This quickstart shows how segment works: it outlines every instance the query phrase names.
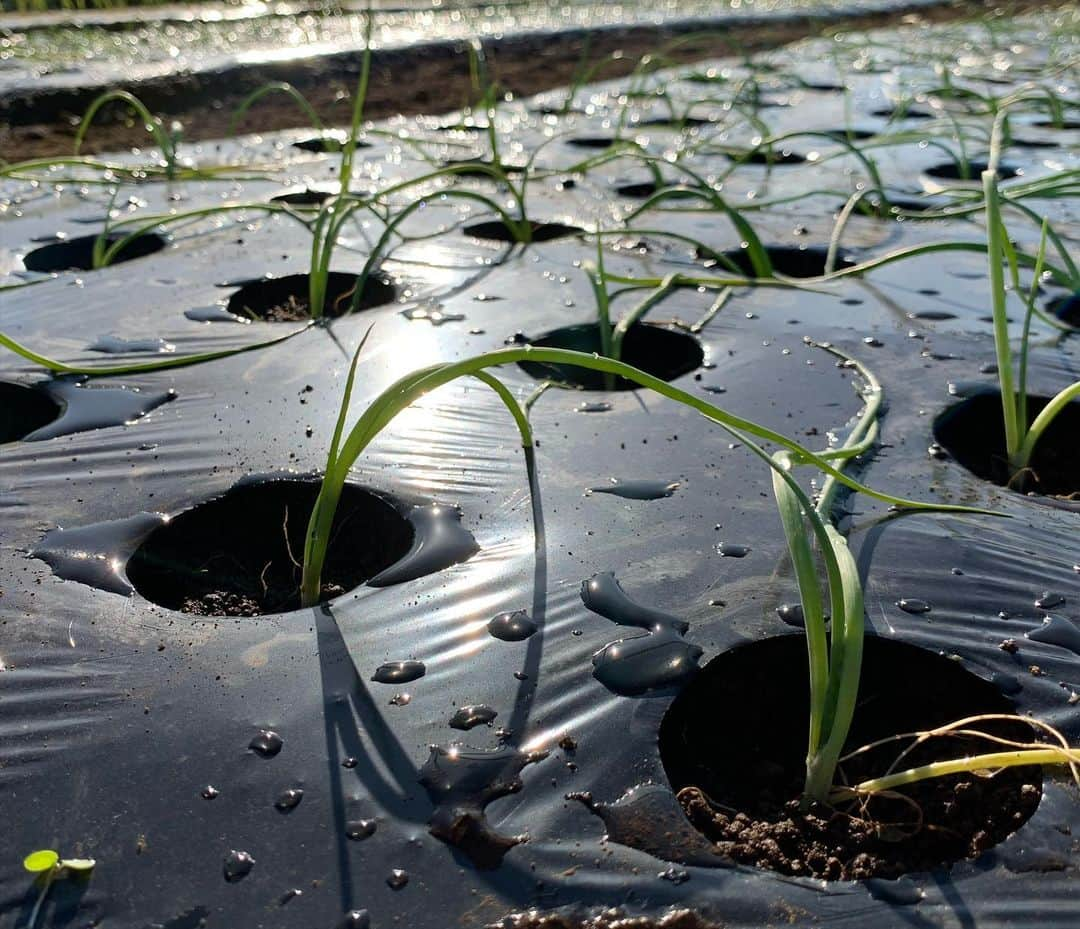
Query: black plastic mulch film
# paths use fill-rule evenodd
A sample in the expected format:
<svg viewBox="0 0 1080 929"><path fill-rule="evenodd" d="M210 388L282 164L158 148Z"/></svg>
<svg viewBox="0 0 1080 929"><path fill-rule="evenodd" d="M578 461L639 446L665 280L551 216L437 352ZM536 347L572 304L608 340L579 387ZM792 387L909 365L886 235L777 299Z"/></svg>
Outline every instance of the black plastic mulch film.
<svg viewBox="0 0 1080 929"><path fill-rule="evenodd" d="M468 236L461 227L490 217L434 194L380 269L396 284L396 300L266 349L195 367L84 383L53 381L5 354L4 382L38 386L64 413L50 428L49 404L37 404L30 435L1 449L0 776L4 828L0 925L23 925L37 895L20 857L39 847L98 860L90 881L57 881L40 916L39 926L330 927L363 908L376 928L485 927L520 909L619 906L656 915L677 904L729 928L795 924L1060 929L1076 926L1077 792L1062 775L1048 772L1039 809L1016 834L975 860L893 881L826 883L685 861L652 838L633 848L605 838L606 824L568 793L626 807L659 834L688 828L667 784L656 737L679 682L633 695L592 661L610 642L642 634L584 606L581 582L611 571L629 598L676 618L662 642L692 666L744 642L792 633L775 609L797 599L766 471L718 427L647 391L547 391L533 407L537 483L532 496L514 424L488 386L465 380L432 392L397 419L358 461L352 478L440 543L445 529L461 547L381 586L360 585L319 608L251 618L201 617L158 607L129 590L123 562L162 522L248 481L310 477L323 467L350 355L373 322L356 381L353 415L401 373L593 321L593 298L579 263L596 257L593 243L572 236L521 248ZM991 507L1013 518L916 514L884 521L885 505L852 497L852 543L865 583L869 632L947 655L1073 740L1080 738L1077 612L1080 584L1076 505L1009 492L975 477L932 445L934 416L994 378L984 255L958 251L909 260L816 289L744 288L698 333L687 332L716 296L683 287L653 311L648 321L697 343L675 382L740 414L819 447L861 408L854 373L803 337L832 342L871 366L886 389L882 444L860 476L886 493ZM3 331L68 362L105 363L217 349L269 338L287 326L232 317L222 307L243 282L304 272L311 239L297 222L253 213L177 228L157 253L4 294ZM526 195L532 219L612 230L639 201L617 196L616 187L650 180L632 161L614 161L566 183L561 169L590 156L565 142L612 131L618 108L609 85L581 92L596 108L592 116L530 117L519 103L501 110L527 151L552 134ZM792 141L805 163L739 166L723 187L733 204L816 189L822 193L752 214L764 241L781 247L823 246L857 165L820 137ZM194 160L277 162L273 180L125 186L117 203L123 216L166 210L173 192L189 207L331 186L337 156L300 153L271 139L193 146ZM689 235L719 252L739 246L731 224L714 213L654 211L604 242L608 272L653 277L706 270L689 245L647 230ZM23 254L48 235L97 229L108 198L99 188L52 190L5 184L19 217L6 220L1 262L17 281ZM855 261L928 240L982 240L977 220L902 222L854 218L840 254ZM844 100L832 92L776 86L767 118L773 131L844 126ZM1047 396L1077 377L1076 342L1035 321L1031 392ZM912 197L941 154L916 142L875 152L881 174ZM358 182L382 182L428 170L409 148L372 135ZM1009 150L1009 162L1029 180L1076 162L1075 136L1030 126L1058 148ZM880 128L890 76L851 73L853 125ZM258 550L266 524L242 507L222 510L221 536ZM333 267L358 272L377 231L347 224ZM890 32L874 54L889 62L934 31ZM1076 208L1067 199L1039 202L1059 230L1075 235ZM678 133L649 126L629 133L657 153L677 145ZM538 384L533 372L509 366L500 373L522 399ZM1010 216L1010 231L1029 251L1037 247L1038 227ZM436 157L480 156L422 130ZM662 77L670 94L693 100L703 85ZM439 840L461 820L472 839L456 846ZM706 173L731 162L699 154L691 162ZM754 701L715 708L716 727ZM664 113L641 102L630 111L644 120ZM901 611L903 598L924 600L928 611ZM468 178L455 183L492 193L490 181ZM611 307L616 318L635 300L623 295Z"/></svg>

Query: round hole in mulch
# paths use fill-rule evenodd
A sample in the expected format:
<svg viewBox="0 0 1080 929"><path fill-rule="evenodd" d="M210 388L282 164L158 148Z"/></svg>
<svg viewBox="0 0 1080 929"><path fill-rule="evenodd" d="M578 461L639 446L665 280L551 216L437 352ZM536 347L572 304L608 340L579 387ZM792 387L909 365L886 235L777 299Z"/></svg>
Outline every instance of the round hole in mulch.
<svg viewBox="0 0 1080 929"><path fill-rule="evenodd" d="M693 825L720 846L717 850L742 863L794 875L834 879L895 878L906 872L930 870L977 855L1008 837L1033 814L1041 796L1042 774L1038 767L1010 768L990 779L965 774L929 780L903 790L923 811L921 829L914 805L893 799L874 798L858 820L850 809L817 808L801 814L796 801L803 788L809 703L805 637L786 635L737 646L711 660L670 705L658 733L661 758L671 785ZM997 688L949 658L896 640L871 636L866 639L857 709L846 751L898 734L929 729L981 713L1013 713L1012 703ZM996 743L974 739L945 738L930 740L903 760L903 768L993 749ZM882 775L910 741L882 746L845 763L841 773L849 784ZM1030 742L1035 731L1023 722L980 723L993 734Z"/></svg>
<svg viewBox="0 0 1080 929"><path fill-rule="evenodd" d="M803 248L792 246L767 246L765 250L776 273L793 278L810 278L822 276L825 272L825 266L828 253L826 248L810 246ZM739 272L749 277L756 277L748 251L744 249L732 249L719 253L735 266ZM833 270L839 270L852 267L857 263L851 259L838 254ZM724 263L699 250L697 257L712 261L718 270L726 268Z"/></svg>
<svg viewBox="0 0 1080 929"><path fill-rule="evenodd" d="M1064 119L1060 124L1052 120L1041 120L1029 124L1035 127L1045 129L1080 130L1080 120L1072 119Z"/></svg>
<svg viewBox="0 0 1080 929"><path fill-rule="evenodd" d="M255 616L298 609L301 570L295 562L302 560L307 524L320 486L317 481L287 479L245 483L176 516L150 534L126 564L127 579L144 598L167 608L200 615ZM323 600L335 597L357 587L406 555L413 543L413 527L388 500L355 485L345 485L334 521L323 576Z"/></svg>
<svg viewBox="0 0 1080 929"><path fill-rule="evenodd" d="M1080 450L1076 440L1080 433L1080 400L1067 404L1042 435L1031 458L1029 471L1009 482L1013 476L1007 464L1005 439L1000 393L992 389L970 396L942 412L934 422L933 433L936 441L955 461L980 478L1024 492L1061 496L1080 495ZM1027 406L1029 425L1047 403L1048 397L1029 396Z"/></svg>
<svg viewBox="0 0 1080 929"><path fill-rule="evenodd" d="M335 194L331 192L307 188L302 190L291 191L271 197L271 202L278 202L296 206L319 206Z"/></svg>
<svg viewBox="0 0 1080 929"><path fill-rule="evenodd" d="M0 444L18 441L59 418L62 408L53 398L43 391L27 386L0 381Z"/></svg>
<svg viewBox="0 0 1080 929"><path fill-rule="evenodd" d="M1008 143L1008 147L1035 149L1055 149L1060 147L1060 143L1049 140L1044 140L1021 137L1012 137Z"/></svg>
<svg viewBox="0 0 1080 929"><path fill-rule="evenodd" d="M519 242L513 230L500 220L477 223L464 227L463 232L475 238L506 243ZM531 243L541 243L583 234L584 230L579 227L556 222L548 223L531 221Z"/></svg>
<svg viewBox="0 0 1080 929"><path fill-rule="evenodd" d="M839 141L859 141L866 140L877 137L880 133L879 131L856 128L850 129L837 129L823 130L827 135Z"/></svg>
<svg viewBox="0 0 1080 929"><path fill-rule="evenodd" d="M1080 328L1080 291L1054 298L1046 304L1046 310L1063 322L1075 328Z"/></svg>
<svg viewBox="0 0 1080 929"><path fill-rule="evenodd" d="M856 214L882 219L893 219L901 212L908 214L919 214L939 212L948 206L948 201L940 197L923 197L902 193L889 196L889 207L887 212L880 197L873 193L861 199L855 209ZM832 212L838 213L844 208L844 204L837 204Z"/></svg>
<svg viewBox="0 0 1080 929"><path fill-rule="evenodd" d="M623 341L621 360L665 381L671 381L700 367L704 360L704 352L699 342L687 333L655 324L637 323L629 328ZM519 366L537 380L549 380L586 390L608 390L604 373L575 366L522 361ZM566 349L598 355L602 349L599 324L587 323L557 329L527 343L535 347ZM617 376L610 389L621 391L637 389L640 385Z"/></svg>
<svg viewBox="0 0 1080 929"><path fill-rule="evenodd" d="M935 115L931 112L925 110L914 108L903 109L883 108L879 108L869 112L872 116L892 121L909 120L927 120L934 119Z"/></svg>
<svg viewBox="0 0 1080 929"><path fill-rule="evenodd" d="M490 160L478 158L464 158L466 159L448 160L442 163L443 168L454 168L454 174L459 177L476 178L491 180L497 180L496 176L492 174L493 164ZM505 175L511 176L523 174L526 170L525 165L501 163L500 167Z"/></svg>
<svg viewBox="0 0 1080 929"><path fill-rule="evenodd" d="M662 187L653 182L647 182L622 184L615 188L615 192L621 196L633 199L647 199L661 190L665 190L665 197L672 199L701 199L696 193L690 190L677 187Z"/></svg>
<svg viewBox="0 0 1080 929"><path fill-rule="evenodd" d="M346 140L343 135L329 134L294 141L290 144L297 149L309 152L331 154L343 152L345 148ZM354 147L358 150L371 147L371 143L357 140Z"/></svg>
<svg viewBox="0 0 1080 929"><path fill-rule="evenodd" d="M294 274L281 277L256 280L244 285L230 296L227 306L228 311L238 316L270 322L293 322L311 319L309 300L309 274ZM346 314L351 306L354 289L358 280L358 275L344 272L330 272L327 280L324 313L327 317L336 318ZM397 289L387 277L371 274L366 281L358 309L365 310L388 304L396 299Z"/></svg>
<svg viewBox="0 0 1080 929"><path fill-rule="evenodd" d="M743 152L724 152L725 156L737 163L742 164L765 165L770 166L803 164L807 159L802 155L790 150L779 148L768 149L760 147Z"/></svg>
<svg viewBox="0 0 1080 929"><path fill-rule="evenodd" d="M699 117L687 116L682 119L658 118L653 118L641 121L637 126L672 130L673 131L711 126L716 124L717 120Z"/></svg>
<svg viewBox="0 0 1080 929"><path fill-rule="evenodd" d="M925 169L924 174L935 179L974 182L978 181L982 173L988 169L988 162L981 160L969 160L967 164L967 177L963 175L960 164L954 161L944 162ZM1022 173L1018 168L1004 164L998 164L997 179L1005 180L1017 177Z"/></svg>
<svg viewBox="0 0 1080 929"><path fill-rule="evenodd" d="M94 234L54 242L35 249L26 254L23 260L26 270L49 273L76 270L88 271L94 269L93 258L94 243L100 238ZM161 251L167 244L166 239L155 233L149 232L138 236L119 249L110 264L123 263ZM124 239L126 233L110 233L105 238L107 248Z"/></svg>
<svg viewBox="0 0 1080 929"><path fill-rule="evenodd" d="M621 141L627 141L611 136L589 136L585 137L575 137L566 140L566 144L575 147L587 149L607 149Z"/></svg>

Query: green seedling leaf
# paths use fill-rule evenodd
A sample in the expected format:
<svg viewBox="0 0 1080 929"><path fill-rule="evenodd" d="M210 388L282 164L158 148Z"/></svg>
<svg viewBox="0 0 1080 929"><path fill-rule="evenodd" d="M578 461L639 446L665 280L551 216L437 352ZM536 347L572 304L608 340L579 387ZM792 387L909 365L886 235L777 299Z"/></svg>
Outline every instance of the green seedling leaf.
<svg viewBox="0 0 1080 929"><path fill-rule="evenodd" d="M59 856L57 852L53 850L46 849L33 851L23 859L23 866L25 870L31 873L43 873L51 870L56 867L59 861Z"/></svg>

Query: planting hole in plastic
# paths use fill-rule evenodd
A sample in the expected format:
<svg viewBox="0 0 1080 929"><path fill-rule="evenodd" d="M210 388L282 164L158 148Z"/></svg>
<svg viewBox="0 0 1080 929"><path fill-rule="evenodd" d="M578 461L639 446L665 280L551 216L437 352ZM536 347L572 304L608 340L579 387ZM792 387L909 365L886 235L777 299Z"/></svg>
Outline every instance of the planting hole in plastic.
<svg viewBox="0 0 1080 929"><path fill-rule="evenodd" d="M88 271L94 269L93 252L98 235L89 235L54 242L35 249L26 254L23 260L26 270L49 273L77 270ZM110 264L122 263L158 252L165 248L166 240L156 233L148 232L133 238L120 248L110 260ZM124 238L128 233L113 232L105 235L105 247L109 248Z"/></svg>
<svg viewBox="0 0 1080 929"><path fill-rule="evenodd" d="M295 322L311 318L309 300L309 274L294 274L276 278L262 279L246 284L230 296L227 306L229 312L241 317L273 322ZM353 292L358 280L358 275L344 272L331 272L328 276L323 314L333 318L347 314L353 302ZM397 297L396 287L388 278L371 273L366 280L358 309L365 310L392 303Z"/></svg>
<svg viewBox="0 0 1080 929"><path fill-rule="evenodd" d="M62 411L61 406L46 393L35 388L0 381L0 444L18 441L59 418Z"/></svg>
<svg viewBox="0 0 1080 929"><path fill-rule="evenodd" d="M982 160L968 160L967 165L967 176L963 174L960 164L954 161L944 162L926 169L924 173L930 177L941 180L978 181L982 173L987 170L988 166L987 162ZM1000 180L1007 180L1019 176L1022 172L1017 168L1004 164L999 164L996 177Z"/></svg>
<svg viewBox="0 0 1080 929"><path fill-rule="evenodd" d="M687 333L648 323L638 323L628 328L622 347L621 360L665 381L671 381L700 367L704 360L704 352L698 341ZM519 366L537 380L549 380L587 390L609 390L604 373L572 366L522 361ZM528 343L536 347L567 349L587 353L601 353L600 327L595 322L556 329ZM620 391L636 389L639 385L617 376L611 389Z"/></svg>
<svg viewBox="0 0 1080 929"><path fill-rule="evenodd" d="M804 829L795 810L784 805L800 796L805 770L809 690L805 637L785 635L737 646L712 659L673 701L660 726L660 755L671 786L679 797L695 826L714 840L727 841L735 815L742 812L751 820L786 824L769 836L779 847L766 846L766 860L752 860L752 833L724 848L738 861L802 876L896 877L908 871L930 870L983 852L1012 834L1034 813L1041 795L1042 775L1038 767L1009 768L990 778L966 775L932 779L904 790L919 806L890 798L875 798L863 811L878 820L883 831L863 836L860 843L845 842L849 827L861 834L863 828L843 814L818 813L830 823L816 848L795 838ZM894 639L866 637L858 704L846 751L898 734L927 730L978 714L1011 714L1015 708L995 684L971 673L959 661ZM901 760L902 769L982 751L1001 750L993 742L956 737L931 739ZM849 784L881 776L911 741L886 744L845 763L838 774ZM977 728L1018 741L1032 741L1035 730L1020 721L981 722ZM834 843L848 851L828 854Z"/></svg>
<svg viewBox="0 0 1080 929"><path fill-rule="evenodd" d="M308 522L319 488L318 481L271 480L241 484L176 516L149 535L125 566L130 583L143 597L166 608L204 615L255 616L298 609L302 559ZM414 527L390 502L363 488L346 484L335 516L323 574L323 599L329 599L354 589L408 554L414 538Z"/></svg>
<svg viewBox="0 0 1080 929"><path fill-rule="evenodd" d="M774 271L785 276L793 278L812 278L824 275L827 256L827 250L821 247L767 246L766 251ZM720 253L743 274L749 277L757 277L748 251L744 249L732 249ZM839 255L834 263L834 271L852 267L857 263L852 260ZM698 256L715 262L715 268L720 272L727 267L724 263L711 258L707 253Z"/></svg>
<svg viewBox="0 0 1080 929"><path fill-rule="evenodd" d="M463 228L464 233L476 238L499 242L512 243L519 241L513 230L500 220L477 223ZM578 227L556 222L551 223L531 222L531 243L540 243L583 234L584 230Z"/></svg>
<svg viewBox="0 0 1080 929"><path fill-rule="evenodd" d="M318 206L334 195L331 192L307 188L302 190L291 191L271 197L271 202L277 202L297 206Z"/></svg>
<svg viewBox="0 0 1080 929"><path fill-rule="evenodd" d="M346 140L343 136L335 135L326 135L302 139L292 142L292 147L307 152L333 154L343 152L345 148ZM371 147L369 142L357 140L354 147L358 150Z"/></svg>
<svg viewBox="0 0 1080 929"><path fill-rule="evenodd" d="M1023 475L1013 477L1007 464L1005 436L1000 392L990 390L972 395L942 412L933 423L934 439L954 460L979 478L1025 492L1066 496L1080 493L1080 446L1077 441L1080 431L1080 401L1072 401L1056 416L1035 445L1029 468ZM1049 398L1029 395L1027 403L1029 425L1047 403Z"/></svg>

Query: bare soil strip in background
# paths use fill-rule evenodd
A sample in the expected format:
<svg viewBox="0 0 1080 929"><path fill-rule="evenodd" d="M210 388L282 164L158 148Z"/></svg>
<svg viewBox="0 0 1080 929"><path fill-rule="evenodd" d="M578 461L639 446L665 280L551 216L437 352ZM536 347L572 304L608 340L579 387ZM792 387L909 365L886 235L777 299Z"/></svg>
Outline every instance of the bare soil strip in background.
<svg viewBox="0 0 1080 929"><path fill-rule="evenodd" d="M288 62L253 64L200 73L172 74L127 85L120 83L79 88L45 88L0 99L0 160L11 161L71 154L76 124L94 98L107 89L120 88L136 93L164 121L180 120L186 142L227 137L234 108L253 90L272 81L287 81L303 92L326 125L348 124L351 113L350 94L356 83L362 55L358 50ZM938 6L902 5L891 11L860 14L847 11L762 17L726 27L722 20L683 21L657 27L608 28L510 36L483 42L491 75L503 90L522 97L572 83L587 47L592 62L622 52L595 76L601 80L627 75L638 66L641 56L656 51L673 39L689 37L666 57L666 63L686 63L734 53L774 48L826 29L872 29L908 21L938 22L965 18L994 5L980 2L947 2ZM467 59L462 42L438 42L375 52L364 116L371 119L449 111L470 104L472 92ZM106 106L85 138L82 153L113 151L148 145L146 130L122 104ZM238 124L239 133L269 132L308 125L294 102L278 94L262 99ZM1011 5L1014 12L1046 5L1035 0Z"/></svg>

